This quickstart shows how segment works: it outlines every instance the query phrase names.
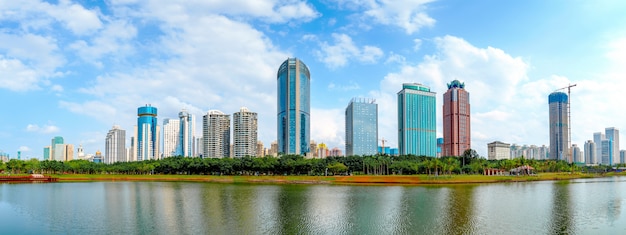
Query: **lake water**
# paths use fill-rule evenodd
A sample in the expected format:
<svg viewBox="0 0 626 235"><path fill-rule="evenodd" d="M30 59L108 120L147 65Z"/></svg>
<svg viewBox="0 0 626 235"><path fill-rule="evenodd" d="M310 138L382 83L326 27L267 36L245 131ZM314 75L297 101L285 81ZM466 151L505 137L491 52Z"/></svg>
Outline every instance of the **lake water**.
<svg viewBox="0 0 626 235"><path fill-rule="evenodd" d="M626 234L626 216L622 207L626 200L626 176L554 182L550 181L537 182L440 186L360 186L225 184L186 182L111 182L20 184L0 184L0 234L563 234Z"/></svg>

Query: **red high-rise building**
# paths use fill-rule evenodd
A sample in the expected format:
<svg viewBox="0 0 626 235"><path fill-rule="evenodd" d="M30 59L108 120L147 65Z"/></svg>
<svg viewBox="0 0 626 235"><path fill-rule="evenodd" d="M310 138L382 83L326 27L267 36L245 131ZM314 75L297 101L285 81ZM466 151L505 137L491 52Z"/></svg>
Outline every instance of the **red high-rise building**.
<svg viewBox="0 0 626 235"><path fill-rule="evenodd" d="M448 90L444 93L443 108L443 135L444 141L442 151L442 156L461 156L464 152L466 150L471 148L471 138L469 93L464 89L465 85L457 80L455 80L448 84Z"/></svg>

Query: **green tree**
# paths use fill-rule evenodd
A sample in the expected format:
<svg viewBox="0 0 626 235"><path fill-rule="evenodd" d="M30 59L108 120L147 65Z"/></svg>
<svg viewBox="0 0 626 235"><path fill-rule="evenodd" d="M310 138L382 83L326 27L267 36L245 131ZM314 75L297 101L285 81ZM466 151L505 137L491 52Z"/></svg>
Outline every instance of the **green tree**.
<svg viewBox="0 0 626 235"><path fill-rule="evenodd" d="M348 170L348 167L346 166L342 163L339 162L335 162L328 165L327 166L328 170L334 174L345 172Z"/></svg>

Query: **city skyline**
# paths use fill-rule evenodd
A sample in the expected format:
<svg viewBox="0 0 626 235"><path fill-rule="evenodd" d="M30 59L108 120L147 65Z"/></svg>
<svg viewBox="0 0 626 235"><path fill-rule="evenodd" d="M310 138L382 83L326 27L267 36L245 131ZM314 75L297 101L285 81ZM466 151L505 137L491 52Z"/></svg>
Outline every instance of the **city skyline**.
<svg viewBox="0 0 626 235"><path fill-rule="evenodd" d="M213 108L232 114L242 105L258 112L259 139L267 145L276 139L276 67L288 57L299 57L311 70L311 139L342 148L345 141L344 106L353 97L373 97L379 105L379 137L388 140L387 146L397 146L395 94L402 83L415 82L429 85L436 94L444 94L447 81L457 79L472 85L472 145L482 157L487 155L486 144L498 140L509 143L548 144L547 128L546 95L570 83L579 85L571 91L572 143L581 146L595 132L609 126L624 128L626 111L612 108L620 105L620 88L625 86L626 34L625 2L580 3L533 1L509 2L476 1L472 2L438 1L412 2L316 1L268 2L262 7L254 8L244 2L172 2L157 4L150 2L80 2L66 1L50 2L33 0L9 2L0 6L0 39L4 42L0 47L0 106L17 114L5 115L0 130L0 150L15 158L19 150L24 158L43 158L42 148L55 136L63 136L67 142L83 146L86 154L104 149L106 133L113 124L127 129L127 143L136 122L136 106L148 103L158 107L162 118L174 118L182 108L199 117ZM437 137L442 136L441 101L437 100Z"/></svg>

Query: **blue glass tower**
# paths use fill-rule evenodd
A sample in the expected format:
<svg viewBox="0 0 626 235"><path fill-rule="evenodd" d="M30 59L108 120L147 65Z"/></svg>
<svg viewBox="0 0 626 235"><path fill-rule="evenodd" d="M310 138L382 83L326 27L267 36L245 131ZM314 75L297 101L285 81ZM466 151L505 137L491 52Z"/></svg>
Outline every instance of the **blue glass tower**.
<svg viewBox="0 0 626 235"><path fill-rule="evenodd" d="M400 155L413 155L435 157L437 153L436 130L436 93L430 91L429 87L416 83L405 83L402 90L398 92L398 142Z"/></svg>
<svg viewBox="0 0 626 235"><path fill-rule="evenodd" d="M346 156L357 155L361 156L368 155L375 155L377 151L378 132L377 105L373 99L355 99L357 98L351 100L345 112Z"/></svg>
<svg viewBox="0 0 626 235"><path fill-rule="evenodd" d="M157 108L147 105L146 106L138 108L137 140L137 161L148 160L153 159L157 159L159 155L158 147L159 145L159 135L157 123Z"/></svg>
<svg viewBox="0 0 626 235"><path fill-rule="evenodd" d="M569 132L568 127L568 95L563 92L554 92L549 95L549 130L550 144L549 159L556 160L568 160L569 152L569 140L568 136Z"/></svg>
<svg viewBox="0 0 626 235"><path fill-rule="evenodd" d="M278 70L277 77L277 128L278 152L286 154L299 154L304 155L309 152L310 132L310 73L308 68L303 62L296 58L289 58L282 63Z"/></svg>

